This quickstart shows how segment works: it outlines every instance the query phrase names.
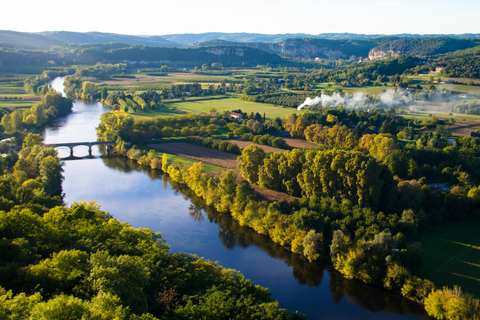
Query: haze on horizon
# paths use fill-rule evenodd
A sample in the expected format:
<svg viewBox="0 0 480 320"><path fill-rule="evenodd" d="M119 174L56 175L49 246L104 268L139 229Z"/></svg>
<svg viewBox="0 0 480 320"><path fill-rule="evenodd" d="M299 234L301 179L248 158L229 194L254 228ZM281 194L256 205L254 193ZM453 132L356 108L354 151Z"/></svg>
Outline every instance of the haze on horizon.
<svg viewBox="0 0 480 320"><path fill-rule="evenodd" d="M69 2L54 0L43 2L27 0L19 2L12 1L2 4L4 14L0 20L0 30L8 30L26 32L57 31L68 31L85 32L94 31L133 35L159 35L179 33L232 32L262 33L269 34L298 33L314 34L325 33L390 34L410 33L415 34L449 34L480 33L480 25L477 20L480 9L480 1L476 0L425 0L421 1L405 0L377 0L373 2L353 0L324 1L308 0L289 1L283 0L269 0L263 1L245 0L241 2L214 0L197 1L193 0L164 1L154 2L142 0L126 4L113 0Z"/></svg>

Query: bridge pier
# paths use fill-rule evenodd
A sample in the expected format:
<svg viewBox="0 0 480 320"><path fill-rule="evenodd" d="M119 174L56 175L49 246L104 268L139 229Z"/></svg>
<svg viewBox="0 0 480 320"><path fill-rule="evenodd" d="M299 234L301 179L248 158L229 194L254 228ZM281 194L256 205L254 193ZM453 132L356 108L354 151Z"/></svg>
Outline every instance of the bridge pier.
<svg viewBox="0 0 480 320"><path fill-rule="evenodd" d="M92 147L90 144L88 147L88 153L91 158L92 155Z"/></svg>
<svg viewBox="0 0 480 320"><path fill-rule="evenodd" d="M70 157L73 157L73 147L69 147L70 153Z"/></svg>

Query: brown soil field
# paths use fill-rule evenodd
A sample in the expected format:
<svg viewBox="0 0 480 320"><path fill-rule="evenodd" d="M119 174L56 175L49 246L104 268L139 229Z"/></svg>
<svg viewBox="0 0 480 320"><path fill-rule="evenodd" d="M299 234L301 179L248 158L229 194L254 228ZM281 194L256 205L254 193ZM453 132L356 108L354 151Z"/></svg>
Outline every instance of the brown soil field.
<svg viewBox="0 0 480 320"><path fill-rule="evenodd" d="M261 148L266 152L284 152L285 150L268 146L254 143L252 141L232 140L226 140L229 142L236 144L241 149L243 149L251 145L255 145Z"/></svg>
<svg viewBox="0 0 480 320"><path fill-rule="evenodd" d="M308 149L312 149L318 147L315 143L309 142L305 140L300 139L288 138L283 138L287 143L290 147L295 148L304 149L302 148Z"/></svg>
<svg viewBox="0 0 480 320"><path fill-rule="evenodd" d="M142 83L152 83L160 81L168 82L173 83L187 83L182 79L199 79L212 78L212 80L218 79L219 84L223 78L226 78L226 76L211 76L198 74L186 73L172 73L167 76L151 76L139 75L134 78L118 78L114 80L110 80L97 83L99 84L103 84L120 86L122 85L126 86L131 85L136 85L141 82Z"/></svg>
<svg viewBox="0 0 480 320"><path fill-rule="evenodd" d="M450 128L453 135L464 136L470 136L471 132L475 132L476 130L480 129L480 120L476 120L478 121L473 121L466 123L458 123L454 125L450 125Z"/></svg>
<svg viewBox="0 0 480 320"><path fill-rule="evenodd" d="M465 84L469 82L469 81L473 81L473 83L478 84L480 84L480 80L479 79L469 78L448 78L448 80L451 80L456 82Z"/></svg>
<svg viewBox="0 0 480 320"><path fill-rule="evenodd" d="M148 145L147 147L168 153L173 154L187 158L204 162L228 169L232 169L236 172L238 181L244 180L240 171L237 167L237 156L232 154L222 152L182 142L173 142L171 143L161 143ZM256 185L252 185L257 194L264 199L268 201L290 201L292 197L286 194L274 191L264 189ZM218 175L222 172L217 172L213 175Z"/></svg>
<svg viewBox="0 0 480 320"><path fill-rule="evenodd" d="M312 149L318 147L318 145L314 144L314 143L299 139L289 138L283 138L286 142L291 148L308 149ZM243 149L250 145L254 144L258 146L264 150L266 152L284 152L285 150L264 145L256 144L251 141L233 140L226 140L232 143L234 143L238 145L240 149Z"/></svg>
<svg viewBox="0 0 480 320"><path fill-rule="evenodd" d="M406 109L410 111L418 110L421 111L430 111L433 113L432 114L437 111L438 112L450 112L452 105L453 107L453 103L449 102L441 102L427 101L423 101L420 103L416 103L405 108Z"/></svg>
<svg viewBox="0 0 480 320"><path fill-rule="evenodd" d="M161 151L168 153L173 154L187 158L204 162L228 169L237 169L237 155L232 154L210 149L195 145L184 142L172 142L170 143L165 143L151 144L147 146L149 147Z"/></svg>

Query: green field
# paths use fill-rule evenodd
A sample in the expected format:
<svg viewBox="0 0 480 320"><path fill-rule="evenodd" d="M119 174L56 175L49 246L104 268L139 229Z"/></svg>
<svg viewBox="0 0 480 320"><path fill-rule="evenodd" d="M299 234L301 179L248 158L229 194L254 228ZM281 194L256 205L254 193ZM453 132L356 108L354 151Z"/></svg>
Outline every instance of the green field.
<svg viewBox="0 0 480 320"><path fill-rule="evenodd" d="M420 111L416 112L410 112L400 115L407 119L430 120L434 116L438 118L444 118L448 119L453 118L459 123L474 121L480 120L480 115L473 115L454 113L450 114L450 112L440 111Z"/></svg>
<svg viewBox="0 0 480 320"><path fill-rule="evenodd" d="M256 113L257 112L261 114L265 113L266 118L273 119L277 117L284 118L289 114L295 113L299 114L304 111L299 111L295 108L285 108L277 106L273 106L272 104L259 103L243 101L239 99L226 97L222 97L220 98L195 99L175 102L167 102L166 104L172 107L175 107L180 110L192 113L210 113L211 108L215 108L217 113L223 113L223 111L228 111L240 109L248 114L252 112Z"/></svg>
<svg viewBox="0 0 480 320"><path fill-rule="evenodd" d="M137 111L136 113L130 112L129 112L133 117L136 120L156 117L173 116L184 115L185 113L184 111L167 109L168 110L150 110L143 112L145 111Z"/></svg>
<svg viewBox="0 0 480 320"><path fill-rule="evenodd" d="M39 103L41 102L39 101L26 101L4 100L0 100L0 107L9 107L13 108L26 107L30 107Z"/></svg>
<svg viewBox="0 0 480 320"><path fill-rule="evenodd" d="M464 221L433 228L424 235L421 240L423 252L422 255L422 266L418 272L419 277L430 279L435 282L438 287L458 285L465 291L480 297L480 212L476 210L475 214L469 217Z"/></svg>

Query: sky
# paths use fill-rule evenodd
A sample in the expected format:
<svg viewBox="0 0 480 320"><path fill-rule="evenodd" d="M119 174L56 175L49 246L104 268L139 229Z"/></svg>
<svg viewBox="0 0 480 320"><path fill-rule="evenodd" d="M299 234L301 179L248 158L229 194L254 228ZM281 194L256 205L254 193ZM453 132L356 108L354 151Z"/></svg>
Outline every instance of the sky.
<svg viewBox="0 0 480 320"><path fill-rule="evenodd" d="M334 0L242 0L238 1L218 0L151 0L121 1L105 0L61 1L57 0L43 1L34 0L10 1L2 4L2 17L0 21L0 30L8 30L26 32L57 31L69 31L86 32L93 31L135 35L159 35L181 33L227 32L262 33L269 34L302 33L315 35L323 33L392 34L408 33L421 34L447 34L480 33L480 23L478 19L480 12L480 1L476 0L391 0L384 1Z"/></svg>

